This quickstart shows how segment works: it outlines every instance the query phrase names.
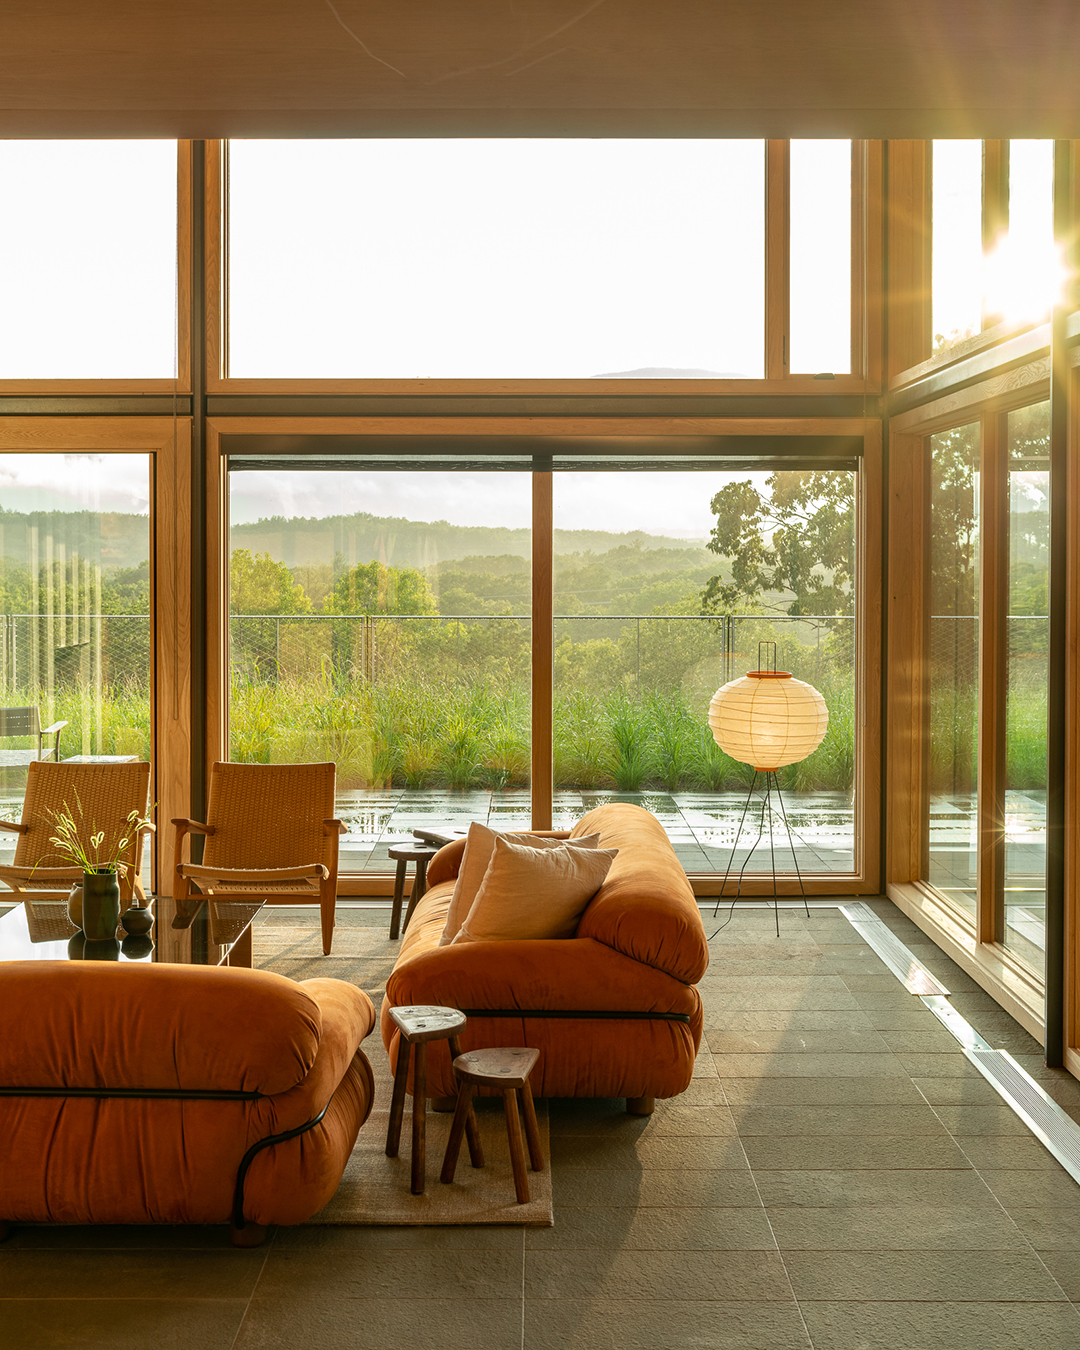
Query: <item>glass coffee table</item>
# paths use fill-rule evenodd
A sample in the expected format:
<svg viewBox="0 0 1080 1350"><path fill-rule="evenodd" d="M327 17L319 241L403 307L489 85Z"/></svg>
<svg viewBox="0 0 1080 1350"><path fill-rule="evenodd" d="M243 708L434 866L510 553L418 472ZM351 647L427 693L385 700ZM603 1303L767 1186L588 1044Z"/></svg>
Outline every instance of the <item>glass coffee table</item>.
<svg viewBox="0 0 1080 1350"><path fill-rule="evenodd" d="M112 960L122 962L159 962L250 967L252 963L251 926L263 903L216 903L212 916L204 903L189 926L178 930L171 925L177 909L171 897L159 897L152 902L156 921L150 935L89 943L68 916L66 902L30 900L15 903L14 908L0 917L0 960Z"/></svg>

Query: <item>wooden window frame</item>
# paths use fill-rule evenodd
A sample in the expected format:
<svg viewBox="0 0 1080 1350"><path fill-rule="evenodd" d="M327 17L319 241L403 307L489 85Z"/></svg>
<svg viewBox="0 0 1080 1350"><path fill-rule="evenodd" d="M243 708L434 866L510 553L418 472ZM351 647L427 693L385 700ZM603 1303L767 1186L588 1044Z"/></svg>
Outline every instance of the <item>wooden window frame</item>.
<svg viewBox="0 0 1080 1350"><path fill-rule="evenodd" d="M615 395L636 396L752 394L820 395L877 393L882 369L883 181L882 141L852 141L852 199L851 372L823 380L810 375L787 375L783 358L788 332L788 141L766 140L765 297L765 379L482 379L244 378L228 376L228 142L206 141L205 299L206 303L205 364L208 394L425 395Z"/></svg>
<svg viewBox="0 0 1080 1350"><path fill-rule="evenodd" d="M153 766L151 794L158 830L151 838L151 881L156 894L169 894L170 874L167 862L172 845L167 821L190 813L192 757L192 587L183 580L192 576L191 421L161 417L0 417L0 454L146 454L150 461L150 614L152 625L151 658L151 762Z"/></svg>
<svg viewBox="0 0 1080 1350"><path fill-rule="evenodd" d="M112 378L93 379L89 378L62 379L49 377L33 379L0 379L0 395L49 396L158 394L167 395L190 394L192 385L192 175L193 143L189 140L177 140L177 194L176 333L177 371L175 376L150 379Z"/></svg>
<svg viewBox="0 0 1080 1350"><path fill-rule="evenodd" d="M857 595L861 597L856 620L857 701L860 711L856 756L856 861L852 873L820 875L805 879L809 895L876 895L881 893L881 749L880 745L882 628L882 465L880 420L873 418L665 418L505 417L473 418L431 417L211 417L207 423L205 478L207 495L206 698L206 764L228 757L228 470L221 438L231 435L317 436L321 435L486 436L569 436L674 435L863 436L864 450L857 476ZM552 805L553 698L552 475L533 472L533 565L532 596L532 726L533 828L550 828ZM343 896L389 896L393 878L386 874L342 874L338 892ZM690 873L694 894L708 898L717 895L719 873ZM749 897L770 889L767 881L747 881L742 890Z"/></svg>
<svg viewBox="0 0 1080 1350"><path fill-rule="evenodd" d="M890 419L889 469L888 647L886 760L887 768L886 895L1037 1039L1044 1037L1044 977L1003 944L1003 909L1007 559L1006 417L1010 411L1047 400L1050 395L1050 356ZM925 614L929 551L929 440L934 433L980 422L980 591L977 892L973 917L925 879L924 868L928 806L929 709Z"/></svg>

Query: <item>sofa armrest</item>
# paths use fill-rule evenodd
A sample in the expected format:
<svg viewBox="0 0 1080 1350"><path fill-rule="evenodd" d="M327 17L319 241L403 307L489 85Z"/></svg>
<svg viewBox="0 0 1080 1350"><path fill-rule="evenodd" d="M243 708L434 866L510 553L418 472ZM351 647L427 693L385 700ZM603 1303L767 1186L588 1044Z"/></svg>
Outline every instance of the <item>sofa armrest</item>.
<svg viewBox="0 0 1080 1350"><path fill-rule="evenodd" d="M695 1014L700 1002L695 990L656 968L642 964L596 940L576 939L491 942L456 944L428 950L400 961L387 982L388 1006L428 1003L465 1009L636 1012Z"/></svg>
<svg viewBox="0 0 1080 1350"><path fill-rule="evenodd" d="M346 1074L358 1050L375 1025L375 1009L367 995L353 985L333 978L318 978L300 982L299 987L317 1004L321 1017L321 1028L315 1060L303 1079L288 1091L260 1100L251 1115L249 1129L252 1140L294 1129L317 1116L323 1109Z"/></svg>

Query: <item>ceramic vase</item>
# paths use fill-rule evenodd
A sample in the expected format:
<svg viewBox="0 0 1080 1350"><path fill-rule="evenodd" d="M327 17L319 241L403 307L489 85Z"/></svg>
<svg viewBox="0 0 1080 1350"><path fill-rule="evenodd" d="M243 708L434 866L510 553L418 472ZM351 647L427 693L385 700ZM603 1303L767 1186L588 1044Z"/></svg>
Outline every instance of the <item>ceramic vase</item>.
<svg viewBox="0 0 1080 1350"><path fill-rule="evenodd" d="M83 892L81 884L76 883L71 888L67 901L67 911L70 919L78 929L82 930L82 904Z"/></svg>
<svg viewBox="0 0 1080 1350"><path fill-rule="evenodd" d="M111 872L84 872L82 891L82 927L87 941L114 939L119 919L119 886L116 874Z"/></svg>
<svg viewBox="0 0 1080 1350"><path fill-rule="evenodd" d="M120 917L120 922L124 932L133 937L147 935L151 930L154 922L152 913L149 907L139 906L133 903Z"/></svg>

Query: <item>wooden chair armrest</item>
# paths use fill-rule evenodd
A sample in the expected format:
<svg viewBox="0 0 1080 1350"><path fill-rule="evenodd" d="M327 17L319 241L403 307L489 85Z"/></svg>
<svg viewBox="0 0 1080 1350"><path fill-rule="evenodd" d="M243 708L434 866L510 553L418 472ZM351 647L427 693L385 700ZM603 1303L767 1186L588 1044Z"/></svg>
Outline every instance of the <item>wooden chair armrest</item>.
<svg viewBox="0 0 1080 1350"><path fill-rule="evenodd" d="M255 886L261 883L326 878L327 870L323 864L312 864L289 868L269 869L229 869L182 863L177 866L177 873L193 880L214 883L231 883L236 885Z"/></svg>
<svg viewBox="0 0 1080 1350"><path fill-rule="evenodd" d="M216 833L216 828L188 818L172 818L171 823L179 830L185 832L192 831L205 835L212 835Z"/></svg>
<svg viewBox="0 0 1080 1350"><path fill-rule="evenodd" d="M0 829L22 834L27 832L30 828L28 824L0 820Z"/></svg>
<svg viewBox="0 0 1080 1350"><path fill-rule="evenodd" d="M55 733L58 733L70 723L66 720L62 720L54 723L49 727L42 729L41 734L42 737Z"/></svg>
<svg viewBox="0 0 1080 1350"><path fill-rule="evenodd" d="M328 835L336 834L341 835L347 833L347 828L342 821L335 819L328 819L323 822L324 833Z"/></svg>
<svg viewBox="0 0 1080 1350"><path fill-rule="evenodd" d="M147 821L140 825L136 833L139 834L150 832L156 832L156 825L151 822Z"/></svg>

